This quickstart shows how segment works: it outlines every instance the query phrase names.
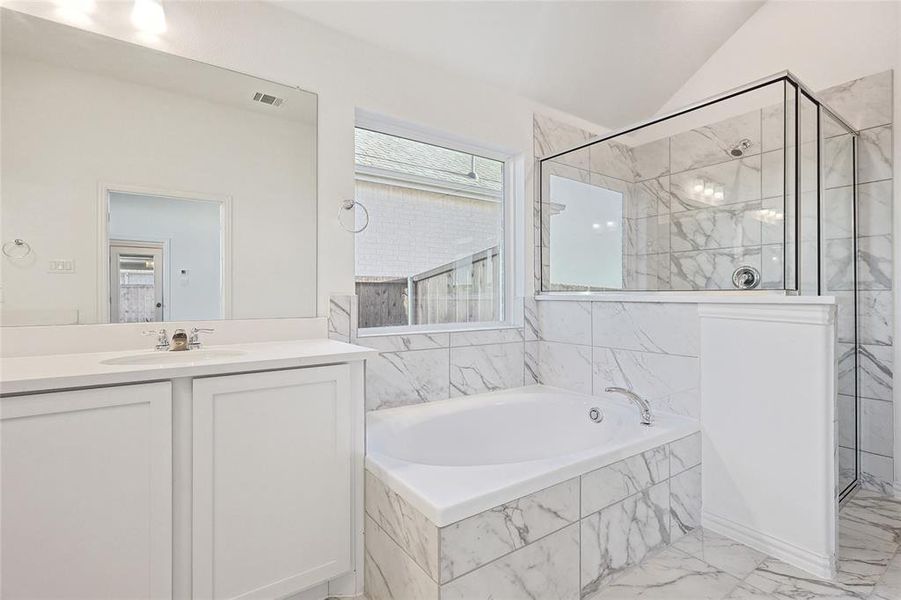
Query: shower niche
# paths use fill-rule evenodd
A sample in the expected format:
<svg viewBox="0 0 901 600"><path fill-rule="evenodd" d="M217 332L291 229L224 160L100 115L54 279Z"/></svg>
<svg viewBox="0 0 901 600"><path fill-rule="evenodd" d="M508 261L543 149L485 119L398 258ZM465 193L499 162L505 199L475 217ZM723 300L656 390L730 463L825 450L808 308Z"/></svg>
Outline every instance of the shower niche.
<svg viewBox="0 0 901 600"><path fill-rule="evenodd" d="M849 348L839 359L839 401L846 404L840 412L839 496L849 493L858 480L857 321L856 173L858 133L790 73L784 72L669 114L592 139L578 146L540 159L539 293L594 292L661 292L660 301L666 301L668 292L711 292L765 295L828 295L837 298L840 348Z"/></svg>

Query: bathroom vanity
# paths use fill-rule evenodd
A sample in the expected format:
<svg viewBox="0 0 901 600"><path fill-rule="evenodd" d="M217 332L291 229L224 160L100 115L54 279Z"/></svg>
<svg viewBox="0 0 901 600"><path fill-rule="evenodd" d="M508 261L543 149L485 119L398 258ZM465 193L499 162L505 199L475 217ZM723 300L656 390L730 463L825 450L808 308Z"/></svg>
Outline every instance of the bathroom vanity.
<svg viewBox="0 0 901 600"><path fill-rule="evenodd" d="M4 597L206 598L285 597L331 581L354 591L357 541L362 529L363 364L376 352L328 339L225 345L189 352L126 351L3 358L0 388L0 437L2 441L2 555Z"/></svg>

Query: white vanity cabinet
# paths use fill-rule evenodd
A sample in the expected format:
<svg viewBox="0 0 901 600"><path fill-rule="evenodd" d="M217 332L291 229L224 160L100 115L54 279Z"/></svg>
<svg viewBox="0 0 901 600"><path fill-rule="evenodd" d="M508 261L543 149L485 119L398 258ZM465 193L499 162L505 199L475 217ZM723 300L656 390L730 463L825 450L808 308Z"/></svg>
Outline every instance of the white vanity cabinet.
<svg viewBox="0 0 901 600"><path fill-rule="evenodd" d="M0 359L0 432L2 475L0 482L0 596L5 600L44 598L210 600L248 598L312 600L362 594L364 361L378 352L330 340L314 339L218 347L221 358L195 359L187 353L122 352ZM122 356L142 361L121 362Z"/></svg>
<svg viewBox="0 0 901 600"><path fill-rule="evenodd" d="M195 379L193 383L193 504L192 567L194 599L275 598L288 595L351 570L353 557L351 544L353 455L350 366L336 365Z"/></svg>
<svg viewBox="0 0 901 600"><path fill-rule="evenodd" d="M6 397L0 398L0 465L2 469L0 508L0 553L0 596L10 599L29 598L170 598L172 593L172 454L171 385L167 382Z"/></svg>

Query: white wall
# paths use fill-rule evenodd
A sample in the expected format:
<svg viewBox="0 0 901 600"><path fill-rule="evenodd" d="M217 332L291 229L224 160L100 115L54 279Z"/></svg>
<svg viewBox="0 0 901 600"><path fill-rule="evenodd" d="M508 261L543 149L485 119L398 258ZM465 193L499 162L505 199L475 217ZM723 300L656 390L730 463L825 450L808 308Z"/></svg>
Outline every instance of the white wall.
<svg viewBox="0 0 901 600"><path fill-rule="evenodd" d="M111 240L144 241L163 242L166 246L163 258L163 284L165 320L209 320L222 318L221 289L221 243L220 204L212 202L196 201L132 194L110 193L109 236Z"/></svg>
<svg viewBox="0 0 901 600"><path fill-rule="evenodd" d="M3 57L3 239L25 238L35 251L28 261L3 261L3 311L26 311L37 309L77 309L80 323L100 323L100 279L99 184L144 188L159 194L172 193L231 199L233 261L232 314L235 318L308 317L316 315L316 297L308 283L316 278L315 205L311 197L314 158L310 154L315 136L309 125L80 70L14 57ZM58 259L75 260L75 274L49 274L46 261Z"/></svg>
<svg viewBox="0 0 901 600"><path fill-rule="evenodd" d="M149 40L136 33L129 19L130 3L100 3L90 23L78 25L94 31L306 89L319 94L319 273L318 290L320 315L326 315L330 293L352 293L354 263L353 236L340 228L335 216L340 202L354 194L354 110L360 108L441 131L462 139L532 157L532 114L535 109L592 129L596 127L490 85L469 80L358 41L264 2L184 2L165 2L169 30L157 40ZM63 22L53 3L12 0L3 4L16 10ZM519 165L523 172L522 197L531 199L533 166L530 158ZM525 238L531 244L531 211L525 211ZM525 261L526 274L531 273L531 261Z"/></svg>
<svg viewBox="0 0 901 600"><path fill-rule="evenodd" d="M761 8L719 48L689 80L661 107L660 112L666 112L744 84L784 70L790 70L815 91L864 76L894 68L897 63L897 22L899 7L897 2L809 1L771 1Z"/></svg>

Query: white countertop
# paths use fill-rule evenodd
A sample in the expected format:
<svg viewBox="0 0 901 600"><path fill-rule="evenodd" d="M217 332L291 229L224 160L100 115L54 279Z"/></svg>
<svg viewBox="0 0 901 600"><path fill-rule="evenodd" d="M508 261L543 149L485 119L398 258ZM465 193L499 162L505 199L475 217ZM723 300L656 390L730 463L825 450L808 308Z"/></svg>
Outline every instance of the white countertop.
<svg viewBox="0 0 901 600"><path fill-rule="evenodd" d="M68 388L100 386L187 377L193 377L360 361L378 356L379 352L372 349L326 339L309 339L294 341L263 342L223 345L205 345L203 349L212 350L239 351L240 355L226 355L200 361L189 361L166 364L105 364L101 361L128 356L153 355L155 350L121 350L113 352L104 352L21 357L0 359L0 394L6 395Z"/></svg>

